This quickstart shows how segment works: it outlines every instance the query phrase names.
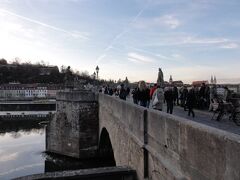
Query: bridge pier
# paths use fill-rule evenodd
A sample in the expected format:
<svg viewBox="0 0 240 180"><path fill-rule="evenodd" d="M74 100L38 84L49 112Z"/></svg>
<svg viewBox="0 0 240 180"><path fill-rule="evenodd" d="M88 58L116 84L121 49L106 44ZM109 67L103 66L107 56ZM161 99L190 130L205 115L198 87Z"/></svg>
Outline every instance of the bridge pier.
<svg viewBox="0 0 240 180"><path fill-rule="evenodd" d="M96 95L89 91L80 90L82 91L65 91L57 93L57 108L55 117L51 120L49 125L47 126L46 137L46 151L60 154L65 155L72 157L79 158L91 158L97 156L98 142L98 131L99 127L98 112L98 104Z"/></svg>

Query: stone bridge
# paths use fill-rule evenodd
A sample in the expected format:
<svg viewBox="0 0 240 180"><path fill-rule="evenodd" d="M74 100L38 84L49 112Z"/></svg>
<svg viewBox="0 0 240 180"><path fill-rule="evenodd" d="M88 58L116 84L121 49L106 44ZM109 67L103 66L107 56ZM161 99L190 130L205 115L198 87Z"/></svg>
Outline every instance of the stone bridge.
<svg viewBox="0 0 240 180"><path fill-rule="evenodd" d="M139 180L148 179L159 180L163 179L210 180L219 180L223 179L230 180L240 179L240 136L188 120L161 112L144 108L121 100L117 98L101 94L97 95L93 93L85 91L59 92L57 99L57 112L56 116L50 123L47 129L47 151L53 152L79 158L104 157L112 158L116 166L127 166L135 170Z"/></svg>

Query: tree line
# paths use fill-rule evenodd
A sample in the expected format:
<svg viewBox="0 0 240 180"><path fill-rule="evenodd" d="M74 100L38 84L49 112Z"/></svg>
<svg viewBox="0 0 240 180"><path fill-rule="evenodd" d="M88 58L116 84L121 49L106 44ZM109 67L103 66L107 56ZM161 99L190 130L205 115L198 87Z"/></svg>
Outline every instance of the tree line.
<svg viewBox="0 0 240 180"><path fill-rule="evenodd" d="M40 62L35 63L27 62L21 62L21 60L17 58L13 61L9 63L7 60L2 58L1 60L0 58L0 84L4 84L16 82L16 83L29 84L35 83L58 84L64 84L65 77L68 70L70 70L74 78L75 79L79 80L85 84L90 83L90 84L101 85L105 85L107 84L111 86L116 86L114 85L124 83L129 83L128 79L122 80L120 79L117 81L112 80L96 79L96 77L92 76L86 71L81 72L72 70L69 65L68 67L63 65L60 67L60 71L57 66L50 66L46 63L42 61Z"/></svg>
<svg viewBox="0 0 240 180"><path fill-rule="evenodd" d="M25 84L39 83L54 84L63 84L66 71L66 67L62 66L60 72L58 67L56 66L50 66L43 62L36 63L34 64L30 62L26 62L22 63L17 59L16 58L13 62L9 63L4 59L0 59L0 84L10 83L15 82ZM79 78L76 79L82 79L90 81L92 81L90 76L89 76L87 72L82 72L82 73L71 70L74 76Z"/></svg>

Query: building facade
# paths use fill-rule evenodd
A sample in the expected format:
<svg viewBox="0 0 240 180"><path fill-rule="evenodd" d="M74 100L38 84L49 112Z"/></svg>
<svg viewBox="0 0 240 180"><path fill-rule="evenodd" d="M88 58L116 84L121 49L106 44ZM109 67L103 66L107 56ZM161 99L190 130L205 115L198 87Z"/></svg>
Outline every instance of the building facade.
<svg viewBox="0 0 240 180"><path fill-rule="evenodd" d="M43 98L56 98L56 92L63 88L59 85L55 85L33 84L24 84L15 83L11 84L6 84L0 85L0 98L3 99L24 99Z"/></svg>

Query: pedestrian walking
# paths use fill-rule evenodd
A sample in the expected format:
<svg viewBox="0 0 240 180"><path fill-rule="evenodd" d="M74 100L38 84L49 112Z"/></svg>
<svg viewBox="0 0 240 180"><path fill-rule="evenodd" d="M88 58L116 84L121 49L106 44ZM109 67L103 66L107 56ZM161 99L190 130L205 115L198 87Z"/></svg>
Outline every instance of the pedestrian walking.
<svg viewBox="0 0 240 180"><path fill-rule="evenodd" d="M154 92L157 88L158 87L157 84L154 84L154 86L150 88L150 98L151 100Z"/></svg>
<svg viewBox="0 0 240 180"><path fill-rule="evenodd" d="M155 109L161 111L162 111L164 102L164 92L162 88L159 87L161 86L157 86L157 90L156 88L152 96L152 105L153 109Z"/></svg>
<svg viewBox="0 0 240 180"><path fill-rule="evenodd" d="M134 104L138 104L138 88L136 87L137 88L133 89L131 95L132 93L132 96Z"/></svg>
<svg viewBox="0 0 240 180"><path fill-rule="evenodd" d="M123 100L126 100L127 92L124 87L124 84L121 84L121 86L119 94L119 98Z"/></svg>
<svg viewBox="0 0 240 180"><path fill-rule="evenodd" d="M138 90L137 94L138 94L137 96L140 106L147 107L148 103L148 102L150 99L150 93L147 87L146 88L146 84L145 81L140 81L138 85Z"/></svg>
<svg viewBox="0 0 240 180"><path fill-rule="evenodd" d="M188 90L186 86L184 86L182 92L182 106L184 107L184 111L186 111L186 102L187 98Z"/></svg>
<svg viewBox="0 0 240 180"><path fill-rule="evenodd" d="M175 85L173 88L174 101L174 105L179 105L179 100L178 95L179 97L178 90L178 89Z"/></svg>
<svg viewBox="0 0 240 180"><path fill-rule="evenodd" d="M199 91L199 106L201 110L202 108L202 111L205 107L206 97L206 85L207 84L203 83L202 84Z"/></svg>
<svg viewBox="0 0 240 180"><path fill-rule="evenodd" d="M167 113L168 113L172 114L173 112L173 102L174 98L173 91L171 87L167 87L165 92L164 95L165 100L167 104Z"/></svg>
<svg viewBox="0 0 240 180"><path fill-rule="evenodd" d="M196 103L196 98L194 88L193 86L189 91L187 97L187 102L186 104L188 108L188 116L190 116L192 114L193 119L195 117L195 113L194 113L193 109Z"/></svg>

